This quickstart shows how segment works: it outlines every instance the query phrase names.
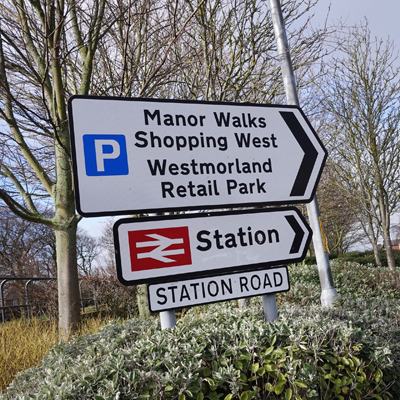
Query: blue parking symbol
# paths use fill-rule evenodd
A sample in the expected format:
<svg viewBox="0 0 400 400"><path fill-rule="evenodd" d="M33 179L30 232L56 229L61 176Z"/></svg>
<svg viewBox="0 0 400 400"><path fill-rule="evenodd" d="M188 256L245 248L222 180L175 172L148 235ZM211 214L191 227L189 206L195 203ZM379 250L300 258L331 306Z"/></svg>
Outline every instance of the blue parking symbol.
<svg viewBox="0 0 400 400"><path fill-rule="evenodd" d="M128 175L129 172L127 155L126 140L124 135L111 134L107 135L87 134L83 136L85 164L86 172L87 176L101 176L124 175Z"/></svg>

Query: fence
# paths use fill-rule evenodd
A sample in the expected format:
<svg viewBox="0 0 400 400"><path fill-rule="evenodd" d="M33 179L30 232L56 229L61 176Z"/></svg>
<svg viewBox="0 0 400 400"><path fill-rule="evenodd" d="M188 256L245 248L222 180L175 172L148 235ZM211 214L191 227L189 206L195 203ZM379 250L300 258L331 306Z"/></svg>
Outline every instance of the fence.
<svg viewBox="0 0 400 400"><path fill-rule="evenodd" d="M9 313L13 309L21 309L25 308L27 311L27 315L29 318L30 310L30 305L28 291L29 286L31 282L36 281L46 281L55 280L58 278L42 277L13 277L10 276L6 277L0 277L0 302L1 306L0 308L1 312L2 322L6 322L6 316L7 310ZM6 306L5 304L4 287L6 283L11 281L26 281L24 288L24 292L25 304L13 305ZM82 281L79 282L81 308L83 313L85 310L85 301L94 300L95 307L97 311L97 302L95 298L91 297L83 298L82 295L81 285Z"/></svg>

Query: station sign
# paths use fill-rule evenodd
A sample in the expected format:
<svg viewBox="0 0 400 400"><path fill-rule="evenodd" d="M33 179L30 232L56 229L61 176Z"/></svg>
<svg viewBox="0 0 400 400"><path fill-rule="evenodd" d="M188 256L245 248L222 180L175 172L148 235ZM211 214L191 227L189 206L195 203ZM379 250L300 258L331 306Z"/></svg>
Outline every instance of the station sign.
<svg viewBox="0 0 400 400"><path fill-rule="evenodd" d="M81 96L72 96L68 102L69 120L77 211L85 217L192 210L302 203L312 201L327 154L319 139L301 109L295 106L284 106L244 103L231 103Z"/></svg>
<svg viewBox="0 0 400 400"><path fill-rule="evenodd" d="M202 278L185 280L181 280L177 282L171 282L152 284L148 285L149 308L153 312L157 312L171 310L178 308L195 306L223 301L226 301L275 293L289 291L290 287L287 267L279 267L268 269Z"/></svg>
<svg viewBox="0 0 400 400"><path fill-rule="evenodd" d="M303 261L311 239L311 231L300 212L294 207L257 209L223 212L186 214L124 219L117 220L113 229L117 271L118 278L123 285L164 282L213 276L244 271L252 271L268 267Z"/></svg>

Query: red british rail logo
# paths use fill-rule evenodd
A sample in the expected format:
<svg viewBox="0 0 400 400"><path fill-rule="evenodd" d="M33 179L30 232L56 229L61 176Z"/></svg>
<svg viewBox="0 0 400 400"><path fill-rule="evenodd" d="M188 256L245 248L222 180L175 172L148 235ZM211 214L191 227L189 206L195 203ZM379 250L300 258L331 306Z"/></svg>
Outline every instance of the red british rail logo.
<svg viewBox="0 0 400 400"><path fill-rule="evenodd" d="M173 228L167 228L131 231L128 232L130 252L131 264L132 271L136 271L187 265L192 264L188 227L175 227Z"/></svg>

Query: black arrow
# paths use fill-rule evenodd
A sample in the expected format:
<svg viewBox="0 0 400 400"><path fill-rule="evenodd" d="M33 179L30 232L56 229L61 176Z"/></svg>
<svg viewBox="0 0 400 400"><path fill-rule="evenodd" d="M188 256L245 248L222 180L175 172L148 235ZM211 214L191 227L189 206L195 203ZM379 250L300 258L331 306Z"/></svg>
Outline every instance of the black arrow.
<svg viewBox="0 0 400 400"><path fill-rule="evenodd" d="M305 233L298 222L297 221L295 217L291 215L285 217L295 233L295 237L290 250L289 254L297 253L299 252L302 241Z"/></svg>
<svg viewBox="0 0 400 400"><path fill-rule="evenodd" d="M307 187L309 181L316 161L318 156L318 153L314 146L293 112L279 112L304 152L304 156L291 192L289 196L303 196Z"/></svg>

